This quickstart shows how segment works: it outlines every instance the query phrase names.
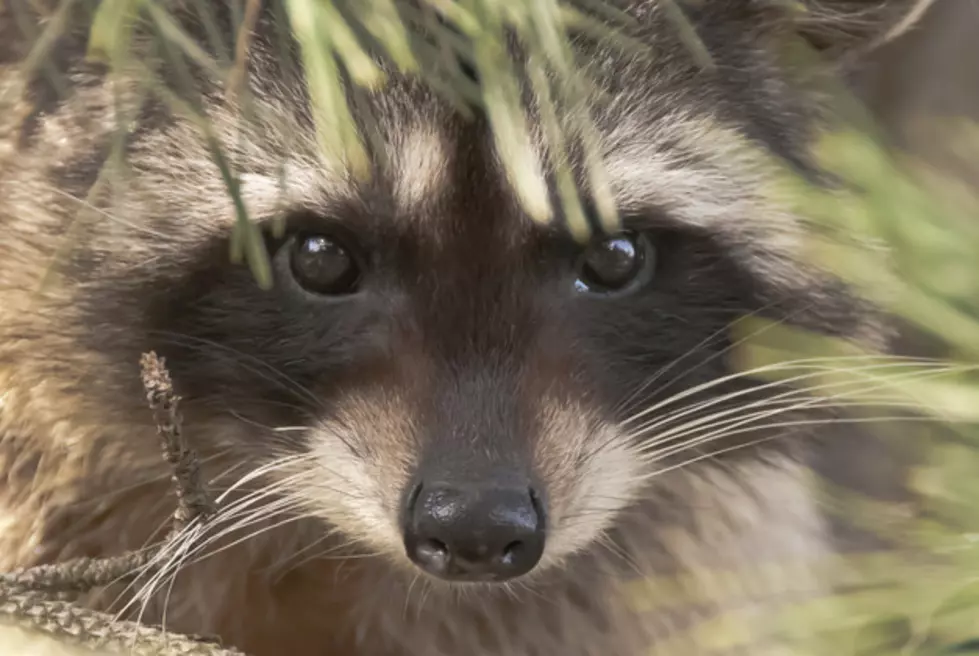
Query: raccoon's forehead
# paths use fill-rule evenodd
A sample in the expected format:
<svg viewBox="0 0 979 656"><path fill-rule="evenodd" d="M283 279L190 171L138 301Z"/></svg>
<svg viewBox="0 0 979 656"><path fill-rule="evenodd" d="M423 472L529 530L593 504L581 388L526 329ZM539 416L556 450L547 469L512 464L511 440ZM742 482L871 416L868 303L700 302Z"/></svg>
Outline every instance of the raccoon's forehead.
<svg viewBox="0 0 979 656"><path fill-rule="evenodd" d="M562 109L572 115L588 114L594 122L603 173L621 214L710 231L757 268L788 261L787 254L798 242L798 225L770 193L778 157L799 162L811 120L800 107L804 105L768 59L769 55L750 42L753 31L724 17L725 32L713 35L709 17L700 22L706 38L718 38L710 47L725 64L722 70L705 70L665 22L645 17L656 52L654 59L624 56L611 48L580 44L601 92ZM417 82L392 75L384 89L359 96L353 107L375 161L370 183L360 183L346 170L330 165L322 156L299 67L258 46L249 78L256 111L244 122L238 109L218 100L208 110L214 130L240 176L242 196L251 216L260 220L295 210L399 225L424 220L428 239L442 226L459 227L459 207L496 208L495 220L532 230L531 220L521 208L486 119L467 120L432 90ZM145 132L133 147L132 158L139 172L131 203L154 205L145 212L133 206L131 214L164 218L163 222L193 222L193 229L179 226L189 239L199 240L202 231L226 235L235 219L235 209L222 177L195 125L171 123L166 130ZM553 189L548 143L532 109L528 120L537 164L538 187ZM574 174L583 187L590 175L578 165ZM180 207L179 214L158 209Z"/></svg>
<svg viewBox="0 0 979 656"><path fill-rule="evenodd" d="M341 207L362 208L372 219L402 222L424 219L434 227L441 221L455 223L453 199L467 198L466 205L491 203L515 221L531 221L521 212L515 188L487 120L461 118L445 103L414 86L392 84L369 102L370 134L366 141L374 160L369 181L363 181L323 159L313 124L293 109L304 101L283 88L258 100L264 120L241 123L230 110L215 109L211 117L225 149L241 177L241 193L252 216L260 220L288 211L332 212ZM770 184L780 165L773 148L747 134L745 127L678 94L661 99L652 90L641 103L623 97L602 105L587 105L595 126L601 163L597 170L605 179L623 217L648 217L716 232L718 237L742 242L763 232L772 237L794 231L793 223L772 198ZM179 205L186 212L209 217L202 225L216 231L227 229L236 218L225 184L195 127L180 124L164 132L145 135L134 148L132 160L143 177L140 192L166 194L166 205ZM555 191L549 144L531 112L528 123L536 169L522 174L538 176L538 187ZM571 168L584 190L591 172L578 163Z"/></svg>

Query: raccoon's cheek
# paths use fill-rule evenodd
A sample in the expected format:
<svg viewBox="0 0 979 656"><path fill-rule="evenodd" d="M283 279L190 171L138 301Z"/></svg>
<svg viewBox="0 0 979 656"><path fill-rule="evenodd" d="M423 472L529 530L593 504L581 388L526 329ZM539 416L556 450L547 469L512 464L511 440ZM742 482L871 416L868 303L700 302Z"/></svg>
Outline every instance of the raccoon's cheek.
<svg viewBox="0 0 979 656"><path fill-rule="evenodd" d="M627 432L615 424L588 417L586 413L570 407L549 413L536 448L535 463L548 492L549 530L547 546L541 561L541 568L559 565L565 558L593 547L616 522L621 512L634 503L642 493L648 469L633 440Z"/></svg>
<svg viewBox="0 0 979 656"><path fill-rule="evenodd" d="M310 511L336 529L349 540L396 557L403 555L402 539L398 523L398 503L408 478L405 454L400 454L397 442L390 439L390 435L381 435L367 427L362 431L346 422L327 422L310 431L308 438L309 457L302 459L297 471L292 474L291 491L307 501ZM388 443L380 445L386 436Z"/></svg>

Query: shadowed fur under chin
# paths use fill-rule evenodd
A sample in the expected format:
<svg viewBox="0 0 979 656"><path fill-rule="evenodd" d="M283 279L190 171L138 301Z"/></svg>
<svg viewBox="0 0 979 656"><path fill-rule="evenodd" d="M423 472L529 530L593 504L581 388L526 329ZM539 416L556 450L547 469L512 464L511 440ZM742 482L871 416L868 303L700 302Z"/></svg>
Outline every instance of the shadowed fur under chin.
<svg viewBox="0 0 979 656"><path fill-rule="evenodd" d="M72 557L113 555L161 538L174 503L139 383L138 355L152 349L167 358L183 408L185 427L220 503L214 524L190 529L165 551L160 576L93 596L88 603L186 632L216 635L256 656L342 654L365 656L572 656L707 653L708 645L689 631L701 620L732 611L759 653L780 643L765 632L789 596L819 594L824 582L807 567L834 552L809 486L808 447L824 435L825 405L731 372L728 326L756 313L882 348L889 335L875 311L800 257L804 227L770 192L778 159L812 174L809 146L831 120L809 74L791 68L783 47L799 35L835 61L910 25L926 2L814 1L800 23L767 0L708 0L685 8L717 66L701 68L657 2L627 3L653 56L625 56L583 39L577 44L607 95L591 100L606 170L627 231L582 247L556 226L541 227L525 216L504 173L484 116L467 120L418 82L398 77L357 105L374 127L375 171L370 185L325 165L318 151L296 54L278 51L274 10L267 8L257 26L247 82L257 110L247 121L203 73L196 82L208 95L204 108L241 182L241 196L270 246L275 286L265 291L228 254L235 211L207 144L195 127L123 80L119 105L133 115L125 179L87 201L117 127L114 100L97 66L82 63L83 37L67 34L53 49L66 96L42 78L24 79L17 65L31 46L6 3L0 14L0 146L0 472L0 568L13 568ZM492 493L525 491L544 545L530 571L497 583L447 582L415 565L406 542L416 491L442 487ZM602 292L587 250L612 241L636 255L625 286ZM794 565L791 592L749 568ZM193 34L204 35L191 7L177 16ZM352 264L358 278L329 278L329 267ZM726 573L748 567L744 586L732 586ZM91 209L83 230L69 227L81 208ZM343 255L322 256L324 244L341 244ZM544 155L548 145L535 126L535 146ZM39 293L38 282L51 270L58 275Z"/></svg>

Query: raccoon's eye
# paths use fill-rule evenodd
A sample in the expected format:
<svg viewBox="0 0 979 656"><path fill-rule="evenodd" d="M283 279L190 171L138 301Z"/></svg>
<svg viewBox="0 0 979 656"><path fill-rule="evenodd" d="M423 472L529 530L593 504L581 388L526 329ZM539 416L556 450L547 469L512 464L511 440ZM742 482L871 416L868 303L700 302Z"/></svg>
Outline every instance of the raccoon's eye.
<svg viewBox="0 0 979 656"><path fill-rule="evenodd" d="M312 293L328 295L340 295L355 292L361 277L360 268L352 253L339 240L323 235L298 235L293 242L290 255L290 263L292 274L301 286Z"/></svg>
<svg viewBox="0 0 979 656"><path fill-rule="evenodd" d="M655 252L648 238L643 233L627 232L612 236L589 245L579 259L575 284L577 291L596 293L613 293L626 291L637 285L644 283L651 275L655 260Z"/></svg>

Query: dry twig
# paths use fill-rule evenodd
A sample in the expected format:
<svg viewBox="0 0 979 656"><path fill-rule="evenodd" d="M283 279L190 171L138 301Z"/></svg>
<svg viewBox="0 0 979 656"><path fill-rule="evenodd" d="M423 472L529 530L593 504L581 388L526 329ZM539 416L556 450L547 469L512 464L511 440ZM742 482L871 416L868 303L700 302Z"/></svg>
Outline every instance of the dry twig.
<svg viewBox="0 0 979 656"><path fill-rule="evenodd" d="M172 468L178 506L173 518L172 535L183 530L190 522L199 517L205 521L214 513L214 505L200 479L199 461L196 452L189 448L183 436L181 418L178 408L180 397L175 394L172 382L164 360L151 351L141 357L142 380L148 401L154 412L165 460Z"/></svg>

